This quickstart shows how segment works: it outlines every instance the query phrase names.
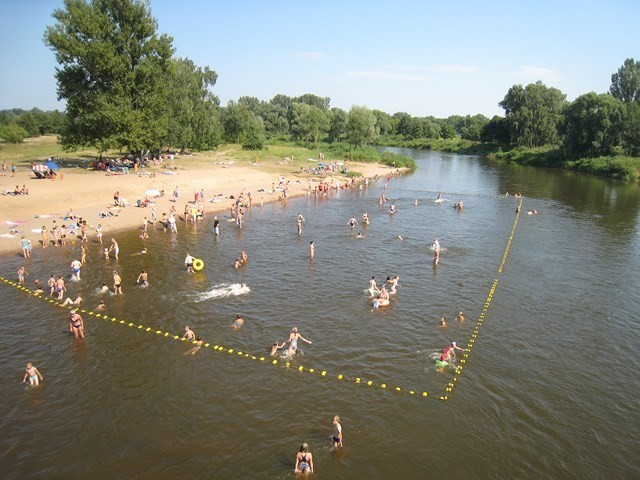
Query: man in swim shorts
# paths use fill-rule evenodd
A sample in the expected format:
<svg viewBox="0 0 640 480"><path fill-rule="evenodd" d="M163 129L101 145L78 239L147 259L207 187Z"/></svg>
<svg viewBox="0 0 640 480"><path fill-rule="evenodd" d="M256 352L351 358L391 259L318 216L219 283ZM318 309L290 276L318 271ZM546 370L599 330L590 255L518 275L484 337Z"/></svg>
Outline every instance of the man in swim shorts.
<svg viewBox="0 0 640 480"><path fill-rule="evenodd" d="M342 428L340 422L340 417L337 415L335 415L332 420L334 431L332 438L335 448L343 447L343 437Z"/></svg>
<svg viewBox="0 0 640 480"><path fill-rule="evenodd" d="M187 272L191 273L195 273L195 272L193 268L193 264L195 260L194 256L193 258L188 252L187 254L184 263L187 270Z"/></svg>
<svg viewBox="0 0 640 480"><path fill-rule="evenodd" d="M79 281L80 279L80 269L82 265L82 264L79 260L75 259L71 263L70 267L72 271L72 278Z"/></svg>

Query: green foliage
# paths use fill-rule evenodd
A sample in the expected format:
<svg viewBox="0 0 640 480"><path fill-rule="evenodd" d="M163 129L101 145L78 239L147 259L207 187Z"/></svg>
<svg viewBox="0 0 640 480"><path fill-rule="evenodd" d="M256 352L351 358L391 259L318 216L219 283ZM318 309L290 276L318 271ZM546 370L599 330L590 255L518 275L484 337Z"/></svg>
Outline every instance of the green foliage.
<svg viewBox="0 0 640 480"><path fill-rule="evenodd" d="M331 112L331 116L329 130L329 138L334 142L339 142L344 134L346 133L347 119L348 119L347 112L339 108L332 108L330 112Z"/></svg>
<svg viewBox="0 0 640 480"><path fill-rule="evenodd" d="M262 150L266 143L264 124L261 118L252 114L250 122L248 126L241 135L241 140L242 148L248 150Z"/></svg>
<svg viewBox="0 0 640 480"><path fill-rule="evenodd" d="M569 105L565 113L565 136L564 145L567 155L575 158L580 157L593 157L615 154L616 147L620 145L622 138L622 129L624 113L624 106L621 101L610 95L604 94L598 95L592 92L579 97Z"/></svg>
<svg viewBox="0 0 640 480"><path fill-rule="evenodd" d="M294 139L306 141L310 141L314 143L318 142L321 136L327 133L329 126L329 113L315 106L304 103L293 103L291 109L291 120L290 127L291 133Z"/></svg>
<svg viewBox="0 0 640 480"><path fill-rule="evenodd" d="M618 156L608 157L584 158L567 162L567 167L579 171L591 174L621 179L628 181L637 181L640 168L640 159L631 157Z"/></svg>
<svg viewBox="0 0 640 480"><path fill-rule="evenodd" d="M172 59L169 80L170 94L168 98L168 122L167 135L164 139L164 144L182 147L189 147L201 150L213 149L219 145L222 135L219 116L218 98L210 92L217 79L217 73L206 67L202 68L198 67L189 59Z"/></svg>
<svg viewBox="0 0 640 480"><path fill-rule="evenodd" d="M624 63L623 66L619 68L618 72L612 75L610 91L611 95L625 103L640 103L640 62L634 61L634 58L627 58Z"/></svg>
<svg viewBox="0 0 640 480"><path fill-rule="evenodd" d="M13 143L18 144L23 142L25 138L29 136L28 132L22 127L16 123L11 123L7 125L0 125L0 138L9 143Z"/></svg>
<svg viewBox="0 0 640 480"><path fill-rule="evenodd" d="M356 147L361 147L371 143L376 137L376 117L370 109L360 106L353 106L350 110L348 116L346 130L347 128L347 134L350 140L350 144Z"/></svg>
<svg viewBox="0 0 640 480"><path fill-rule="evenodd" d="M54 51L59 66L56 73L59 99L66 99L69 122L61 137L62 145L69 150L83 146L95 146L101 150L111 147L127 148L132 151L160 145L161 139L166 136L168 119L166 107L169 93L170 60L173 53L171 37L157 34L157 23L151 15L148 2L137 0L65 0L63 9L56 9L53 15L57 23L47 28L44 36L45 44Z"/></svg>
<svg viewBox="0 0 640 480"><path fill-rule="evenodd" d="M518 85L511 87L505 97L499 104L506 111L506 127L509 134L510 143L517 146L538 147L544 145L553 145L558 143L559 139L558 127L562 118L562 112L566 103L566 95L557 89L547 87L539 81L534 84L530 84L525 87Z"/></svg>

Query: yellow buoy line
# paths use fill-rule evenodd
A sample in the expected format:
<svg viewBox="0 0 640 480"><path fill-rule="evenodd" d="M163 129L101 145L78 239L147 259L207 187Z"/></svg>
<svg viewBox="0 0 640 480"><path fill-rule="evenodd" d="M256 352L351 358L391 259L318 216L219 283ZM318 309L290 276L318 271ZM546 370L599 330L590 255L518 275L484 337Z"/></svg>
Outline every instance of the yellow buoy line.
<svg viewBox="0 0 640 480"><path fill-rule="evenodd" d="M378 390L389 391L410 396L429 398L435 398L426 391L401 387L391 383L378 382L361 377L349 375L331 373L325 370L295 365L288 361L280 359L274 359L267 356L254 354L220 345L205 342L201 348L210 348L219 353L224 353L249 360L268 365L284 368L289 370L356 384ZM196 340L190 341L172 333L121 319L105 314L98 313L71 305L65 306L41 293L36 293L22 285L0 276L1 281L20 290L30 294L34 297L63 308L85 314L116 324L131 328L141 332L149 333L172 340L196 344Z"/></svg>
<svg viewBox="0 0 640 480"><path fill-rule="evenodd" d="M426 398L437 398L441 400L448 400L448 396L452 391L473 347L490 305L499 280L495 278L475 327L460 361L460 365L456 366L454 376L445 388L445 393L439 397L432 396L425 390L404 388L390 383L375 382L361 377L349 375L331 373L324 370L295 365L288 361L266 357L262 355L245 352L240 350L206 342L202 344L202 348L210 348L216 352L231 355L264 364L284 368L289 370L356 384L377 390L393 392L410 396ZM143 332L154 334L172 340L196 344L198 341L189 341L184 338L166 331L131 322L111 316L91 311L71 305L65 306L42 293L37 293L20 284L0 276L0 280L5 283L29 294L33 297L69 310L74 310L105 321L124 326ZM522 198L519 207L498 271L498 277L502 273L516 229L522 205Z"/></svg>
<svg viewBox="0 0 640 480"><path fill-rule="evenodd" d="M467 344L466 348L459 363L455 369L455 375L447 385L444 394L440 396L440 400L448 400L449 395L452 391L461 373L475 344L480 328L483 324L497 286L499 282L499 277L505 265L515 233L522 207L522 197L520 199L513 226L500 264L497 272L499 276L494 280L484 304L483 309L476 323L476 325Z"/></svg>

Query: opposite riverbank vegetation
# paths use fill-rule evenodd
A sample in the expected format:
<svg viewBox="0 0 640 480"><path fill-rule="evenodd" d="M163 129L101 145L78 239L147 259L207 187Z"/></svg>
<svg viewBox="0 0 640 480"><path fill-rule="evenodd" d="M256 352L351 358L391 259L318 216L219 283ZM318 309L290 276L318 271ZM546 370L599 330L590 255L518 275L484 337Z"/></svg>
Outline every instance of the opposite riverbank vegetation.
<svg viewBox="0 0 640 480"><path fill-rule="evenodd" d="M540 82L512 86L499 104L505 116L455 115L443 119L430 116L413 116L404 112L389 113L354 104L348 111L331 106L330 98L308 93L295 97L279 94L267 101L244 95L222 107L214 89L218 76L210 66L200 67L188 58L176 58L172 36L160 34L157 20L152 16L148 2L129 0L116 3L68 1L52 13L55 23L44 30L44 42L58 60L55 74L60 99L66 102L66 112L12 109L0 112L0 138L8 143L20 143L26 138L55 133L65 153L93 149L98 158L115 151L141 161L156 159L170 147L181 153L188 151L207 152L225 148L229 144L239 144L253 156L266 156L299 146L309 150L289 155L316 158L315 154L330 151L333 158L380 162L401 167L416 168L412 161L377 151L372 145L387 145L481 154L502 161L567 168L629 180L637 180L640 149L640 63L629 57L612 77L608 93L586 93L569 102L563 92Z"/></svg>

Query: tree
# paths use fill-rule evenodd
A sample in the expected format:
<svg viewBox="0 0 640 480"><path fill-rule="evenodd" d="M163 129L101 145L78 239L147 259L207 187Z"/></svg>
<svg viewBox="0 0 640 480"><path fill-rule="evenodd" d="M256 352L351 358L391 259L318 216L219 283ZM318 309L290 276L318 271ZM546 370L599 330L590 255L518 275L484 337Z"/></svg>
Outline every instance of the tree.
<svg viewBox="0 0 640 480"><path fill-rule="evenodd" d="M496 115L483 126L480 138L481 141L487 143L492 143L502 145L507 144L509 140L509 135L504 117L500 117Z"/></svg>
<svg viewBox="0 0 640 480"><path fill-rule="evenodd" d="M168 119L167 103L170 60L173 53L172 39L166 35L157 35L157 22L151 15L149 3L143 0L65 0L63 9L56 9L52 15L58 23L47 28L44 37L45 44L54 51L59 65L55 74L58 85L58 98L66 100L69 122L61 137L63 148L70 149L85 146L95 146L101 151L114 147L122 147L135 151L160 145L161 139L166 136Z"/></svg>
<svg viewBox="0 0 640 480"><path fill-rule="evenodd" d="M373 112L376 118L376 131L377 135L384 136L392 133L393 129L392 123L392 119L390 115L382 111L374 109Z"/></svg>
<svg viewBox="0 0 640 480"><path fill-rule="evenodd" d="M622 66L617 70L619 71L611 76L611 82L610 93L616 98L627 104L634 103L640 103L640 62L634 61L634 58L627 58Z"/></svg>
<svg viewBox="0 0 640 480"><path fill-rule="evenodd" d="M375 127L376 123L376 118L372 111L363 106L352 106L348 114L347 127L347 134L350 140L350 144L356 147L360 147L371 143L376 137L376 131Z"/></svg>
<svg viewBox="0 0 640 480"><path fill-rule="evenodd" d="M223 113L223 125L225 138L229 141L235 143L240 143L243 134L248 131L252 124L254 115L253 114L246 105L241 105L231 100L228 103L226 108Z"/></svg>
<svg viewBox="0 0 640 480"><path fill-rule="evenodd" d="M439 131L440 136L444 139L452 139L457 137L457 133L455 129L451 124L447 123L443 123L440 128L440 133Z"/></svg>
<svg viewBox="0 0 640 480"><path fill-rule="evenodd" d="M557 89L547 87L539 81L534 84L530 84L525 87L518 85L511 87L503 100L499 104L506 112L505 118L511 145L524 146L531 148L549 144L557 144L559 140L558 128L566 102L566 95Z"/></svg>
<svg viewBox="0 0 640 480"><path fill-rule="evenodd" d="M332 142L336 142L340 141L341 137L345 134L346 130L347 120L347 112L339 108L332 108L330 112L331 112L331 116L329 130L329 136Z"/></svg>
<svg viewBox="0 0 640 480"><path fill-rule="evenodd" d="M210 91L217 79L217 73L206 67L202 68L198 67L189 59L173 59L169 77L170 87L170 94L168 100L169 115L168 120L168 130L165 143L183 148L188 147L199 149L208 149L217 147L221 139L221 132L218 108L218 98Z"/></svg>
<svg viewBox="0 0 640 480"><path fill-rule="evenodd" d="M263 149L266 142L264 124L261 118L252 113L247 127L241 137L241 142L243 149L252 150L259 150Z"/></svg>
<svg viewBox="0 0 640 480"><path fill-rule="evenodd" d="M319 139L321 134L325 134L329 126L329 120L326 112L317 107L302 103L293 103L291 110L291 132L295 139L310 141L316 143Z"/></svg>
<svg viewBox="0 0 640 480"><path fill-rule="evenodd" d="M565 135L564 146L568 155L575 157L595 157L615 154L615 149L620 145L624 113L624 106L621 100L607 94L596 94L592 92L579 97L567 107L565 114Z"/></svg>
<svg viewBox="0 0 640 480"><path fill-rule="evenodd" d="M11 123L9 124L0 126L0 138L4 139L6 142L19 144L23 142L24 139L28 137L28 132L22 127L15 123Z"/></svg>

